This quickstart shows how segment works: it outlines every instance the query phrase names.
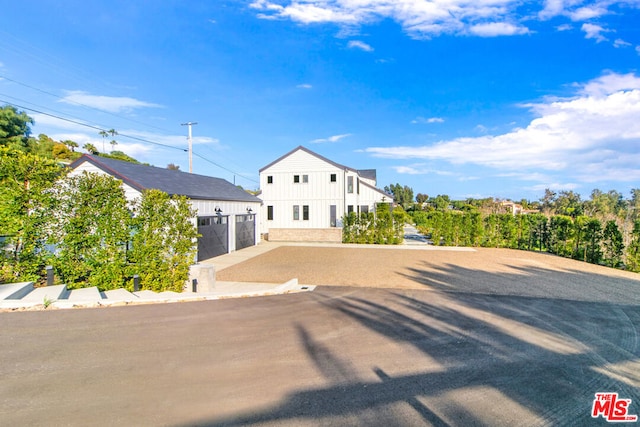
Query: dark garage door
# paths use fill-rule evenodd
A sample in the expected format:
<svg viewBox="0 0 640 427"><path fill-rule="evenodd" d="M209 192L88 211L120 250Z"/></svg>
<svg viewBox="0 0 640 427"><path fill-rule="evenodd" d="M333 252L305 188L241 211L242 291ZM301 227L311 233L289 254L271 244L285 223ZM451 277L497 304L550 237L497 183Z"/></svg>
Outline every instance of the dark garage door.
<svg viewBox="0 0 640 427"><path fill-rule="evenodd" d="M255 215L251 214L246 215L236 215L236 251L250 246L255 246Z"/></svg>
<svg viewBox="0 0 640 427"><path fill-rule="evenodd" d="M198 217L198 231L201 236L198 240L198 253L197 257L198 261L205 260L217 256L228 253L228 216L209 216L207 217Z"/></svg>

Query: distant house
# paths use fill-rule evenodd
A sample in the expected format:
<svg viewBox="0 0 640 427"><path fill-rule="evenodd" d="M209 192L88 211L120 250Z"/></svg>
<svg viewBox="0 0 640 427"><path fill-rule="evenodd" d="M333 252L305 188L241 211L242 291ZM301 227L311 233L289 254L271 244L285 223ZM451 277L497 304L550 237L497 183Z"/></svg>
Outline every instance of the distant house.
<svg viewBox="0 0 640 427"><path fill-rule="evenodd" d="M223 179L138 164L107 158L85 154L70 165L72 175L84 172L104 174L110 175L122 181L127 200L133 200L139 197L144 190L155 189L174 195L186 196L197 213L194 219L197 223L199 233L197 261L199 261L255 245L259 242L260 233L257 227L261 200Z"/></svg>
<svg viewBox="0 0 640 427"><path fill-rule="evenodd" d="M327 241L342 242L341 220L344 215L353 212L357 213L374 211L376 203L393 203L393 197L376 187L376 171L371 169L367 170L357 170L334 162L304 147L300 146L259 170L261 192L263 230L268 233L268 240L305 241Z"/></svg>

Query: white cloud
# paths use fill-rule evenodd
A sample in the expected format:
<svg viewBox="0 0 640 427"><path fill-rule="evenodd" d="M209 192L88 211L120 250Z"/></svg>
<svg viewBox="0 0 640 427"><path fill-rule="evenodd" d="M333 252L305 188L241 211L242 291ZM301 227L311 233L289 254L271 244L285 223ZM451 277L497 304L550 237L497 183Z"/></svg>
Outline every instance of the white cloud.
<svg viewBox="0 0 640 427"><path fill-rule="evenodd" d="M437 170L429 167L423 163L422 163L405 166L394 166L393 168L396 172L400 174L417 175L426 175L433 174L443 176L451 176L455 174L450 171Z"/></svg>
<svg viewBox="0 0 640 427"><path fill-rule="evenodd" d="M362 50L367 52L371 52L375 49L368 44L364 42L356 40L349 41L348 48L353 48Z"/></svg>
<svg viewBox="0 0 640 427"><path fill-rule="evenodd" d="M640 136L640 78L632 74L623 75L610 73L578 86L576 96L571 98L547 100L537 104L526 105L536 117L526 126L504 134L457 138L423 146L403 146L371 147L364 150L376 157L396 159L419 159L433 161L443 161L453 164L471 164L498 169L502 172L516 172L526 174L548 171L550 175L559 172L570 177L570 181L595 182L604 180L629 181L640 178L640 169L636 168L640 161L640 154L636 154Z"/></svg>
<svg viewBox="0 0 640 427"><path fill-rule="evenodd" d="M616 48L632 46L630 45L632 44L621 39L616 39L613 44Z"/></svg>
<svg viewBox="0 0 640 427"><path fill-rule="evenodd" d="M573 26L569 24L563 24L556 27L557 32L558 31L568 31L573 29Z"/></svg>
<svg viewBox="0 0 640 427"><path fill-rule="evenodd" d="M127 97L114 97L98 95L92 95L83 91L68 91L66 96L59 101L65 103L75 105L83 105L109 112L114 113L128 112L138 108L159 108L163 106Z"/></svg>
<svg viewBox="0 0 640 427"><path fill-rule="evenodd" d="M313 86L310 84L300 84L296 86L297 88L304 89L311 89Z"/></svg>
<svg viewBox="0 0 640 427"><path fill-rule="evenodd" d="M482 37L494 37L499 36L520 35L529 33L529 29L525 27L503 22L491 22L493 23L478 24L470 27L469 32L474 35Z"/></svg>
<svg viewBox="0 0 640 427"><path fill-rule="evenodd" d="M413 124L427 124L442 123L446 120L440 117L434 117L426 118L420 116L410 122Z"/></svg>
<svg viewBox="0 0 640 427"><path fill-rule="evenodd" d="M384 0L255 0L249 6L258 11L258 17L264 19L287 19L304 24L319 23L329 23L338 24L341 28L339 34L357 34L356 27L388 19L398 22L407 34L416 39L430 38L444 34L473 35L484 37L507 36L526 34L531 31L522 23L531 20L532 14L545 21L560 15L574 21L585 21L615 13L619 13L622 8L638 8L638 0L628 1L604 0L545 0L540 10L534 10L530 13L522 14L521 10L523 2L519 0ZM533 8L539 7L537 2L529 2Z"/></svg>
<svg viewBox="0 0 640 427"><path fill-rule="evenodd" d="M635 49L639 56L640 54L640 44L638 47L637 45Z"/></svg>
<svg viewBox="0 0 640 427"><path fill-rule="evenodd" d="M607 41L608 39L601 34L604 32L608 32L610 31L596 24L584 23L581 28L582 31L585 32L585 39L594 39L598 42Z"/></svg>
<svg viewBox="0 0 640 427"><path fill-rule="evenodd" d="M311 143L317 144L321 143L325 143L329 142L330 143L334 143L339 141L344 138L351 136L353 134L347 133L349 134L343 134L331 136L327 138L323 138L312 140Z"/></svg>

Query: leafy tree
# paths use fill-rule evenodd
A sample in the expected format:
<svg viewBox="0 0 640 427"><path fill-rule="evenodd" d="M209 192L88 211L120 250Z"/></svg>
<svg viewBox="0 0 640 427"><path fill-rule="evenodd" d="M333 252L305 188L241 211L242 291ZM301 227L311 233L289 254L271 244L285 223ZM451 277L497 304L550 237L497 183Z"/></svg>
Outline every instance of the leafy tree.
<svg viewBox="0 0 640 427"><path fill-rule="evenodd" d="M72 153L66 145L61 143L55 143L52 150L53 157L56 159L70 159L72 155Z"/></svg>
<svg viewBox="0 0 640 427"><path fill-rule="evenodd" d="M179 170L180 168L180 166L173 163L169 163L167 166L167 169L172 170Z"/></svg>
<svg viewBox="0 0 640 427"><path fill-rule="evenodd" d="M429 198L429 197L427 194L419 193L416 196L416 202L421 205L427 202Z"/></svg>
<svg viewBox="0 0 640 427"><path fill-rule="evenodd" d="M96 145L94 145L90 143L87 143L83 145L83 148L90 154L95 155L99 154L99 152L95 146Z"/></svg>
<svg viewBox="0 0 640 427"><path fill-rule="evenodd" d="M444 211L448 209L451 203L451 201L448 195L439 195L434 198L430 199L430 202L434 205L435 209L440 211Z"/></svg>
<svg viewBox="0 0 640 427"><path fill-rule="evenodd" d="M388 186L385 186L384 190L388 193L393 195L395 203L401 206L406 209L413 204L414 197L413 194L413 189L407 186L402 186L397 183L394 185L392 184Z"/></svg>
<svg viewBox="0 0 640 427"><path fill-rule="evenodd" d="M165 193L158 190L149 190L144 192L134 209L132 247L130 254L130 259L134 264L131 270L139 275L141 280L141 288L157 291L170 290L177 292L181 292L188 277L189 267L194 260L196 249L197 228L191 220L195 215L195 211L191 208L186 198L176 196L170 197Z"/></svg>
<svg viewBox="0 0 640 427"><path fill-rule="evenodd" d="M626 256L626 265L629 270L636 272L640 272L640 218L634 222L634 224L630 243L627 247Z"/></svg>
<svg viewBox="0 0 640 427"><path fill-rule="evenodd" d="M88 286L96 286L101 290L115 289L123 286L127 278L126 246L129 238L129 229L130 213L124 191L120 181L108 175L90 174L85 172L81 175L69 176L52 190L56 202L48 241L56 244L58 253L53 263L62 280L69 288L78 288Z"/></svg>
<svg viewBox="0 0 640 427"><path fill-rule="evenodd" d="M110 153L99 153L98 155L102 157L111 158L115 159L129 162L137 164L140 164L140 162L124 153L124 152L116 150L117 151L113 151Z"/></svg>
<svg viewBox="0 0 640 427"><path fill-rule="evenodd" d="M602 238L604 250L604 262L611 267L616 268L622 264L622 259L624 251L623 237L615 221L611 220L606 223L603 233L603 238Z"/></svg>
<svg viewBox="0 0 640 427"><path fill-rule="evenodd" d="M47 215L42 212L50 206L50 200L44 191L52 186L56 178L62 175L63 171L57 163L19 150L7 147L0 147L0 235L10 236L8 241L12 250L8 253L8 258L0 257L3 265L4 276L1 280L13 281L19 277L23 280L37 280L41 273L48 254L44 250L44 226Z"/></svg>
<svg viewBox="0 0 640 427"><path fill-rule="evenodd" d="M0 107L0 145L6 145L15 146L23 149L27 147L27 140L30 134L30 126L34 123L33 119L24 112L20 112L14 107L6 104L4 107Z"/></svg>
<svg viewBox="0 0 640 427"><path fill-rule="evenodd" d="M549 252L564 256L569 256L571 253L571 249L568 245L570 239L572 235L573 227L573 222L571 217L564 215L555 215L550 218L549 223Z"/></svg>

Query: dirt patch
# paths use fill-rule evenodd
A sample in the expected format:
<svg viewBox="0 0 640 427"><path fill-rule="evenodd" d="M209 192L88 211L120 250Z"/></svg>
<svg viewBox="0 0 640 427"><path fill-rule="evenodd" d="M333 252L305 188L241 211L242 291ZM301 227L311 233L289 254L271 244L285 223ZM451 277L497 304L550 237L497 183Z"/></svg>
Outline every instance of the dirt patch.
<svg viewBox="0 0 640 427"><path fill-rule="evenodd" d="M437 250L413 250L398 248L349 248L327 247L284 246L216 273L219 281L236 281L282 283L297 277L300 284L409 289L424 289L455 292L467 292L550 297L618 302L640 302L640 275L545 254L514 250L481 248L472 252Z"/></svg>

